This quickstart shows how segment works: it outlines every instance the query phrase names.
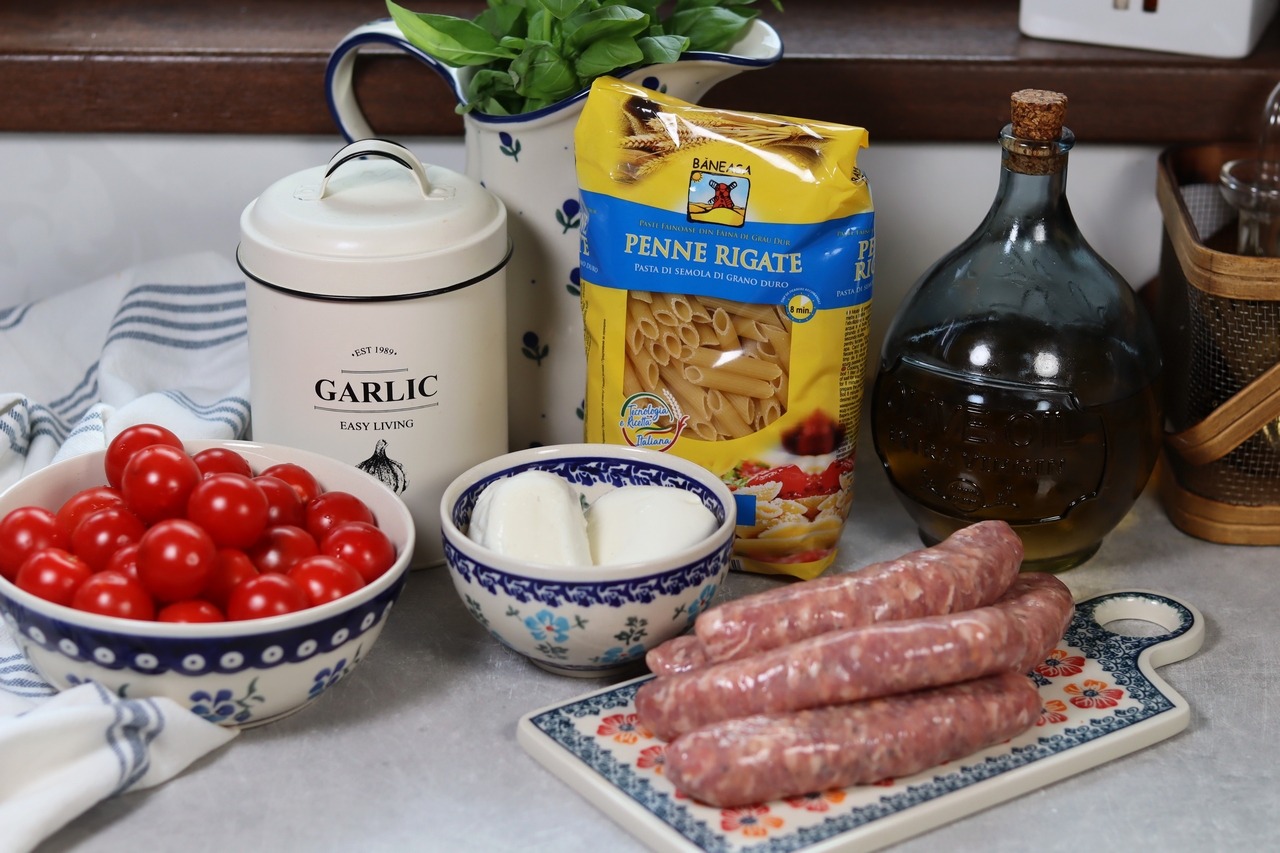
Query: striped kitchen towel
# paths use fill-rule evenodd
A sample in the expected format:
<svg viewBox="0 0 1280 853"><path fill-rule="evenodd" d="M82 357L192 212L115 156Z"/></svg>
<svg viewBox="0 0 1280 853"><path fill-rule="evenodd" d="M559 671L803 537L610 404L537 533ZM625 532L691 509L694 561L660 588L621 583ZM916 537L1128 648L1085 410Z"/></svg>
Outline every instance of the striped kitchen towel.
<svg viewBox="0 0 1280 853"><path fill-rule="evenodd" d="M167 699L129 699L118 696L90 681L58 694L25 660L4 625L0 625L0 853L24 853L103 798L155 786L175 776L199 757L231 740L237 732L212 724Z"/></svg>
<svg viewBox="0 0 1280 853"><path fill-rule="evenodd" d="M61 295L30 304L0 308L0 491L52 462L105 447L124 427L143 422L160 423L184 439L248 437L250 412L244 276L233 262L215 253L197 253L141 265Z"/></svg>

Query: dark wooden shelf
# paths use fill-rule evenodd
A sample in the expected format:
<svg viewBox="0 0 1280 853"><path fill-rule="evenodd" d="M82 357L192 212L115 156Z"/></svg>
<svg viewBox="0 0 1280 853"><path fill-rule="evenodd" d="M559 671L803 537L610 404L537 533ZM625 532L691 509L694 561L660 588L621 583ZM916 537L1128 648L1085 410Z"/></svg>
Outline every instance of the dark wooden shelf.
<svg viewBox="0 0 1280 853"><path fill-rule="evenodd" d="M741 75L716 87L706 100L708 104L822 118L866 126L875 140L989 140L1007 119L1009 92L1029 86L1062 90L1072 98L1068 124L1087 141L1165 143L1251 140L1257 133L1261 105L1280 74L1280 20L1273 24L1252 56L1235 62L1026 39L1017 30L1017 0L788 0L786 13L765 12L786 42L786 57L775 68ZM314 134L334 132L322 90L327 53L349 29L386 13L381 0L262 0L240 4L163 0L55 0L43 3L0 3L0 130L72 132L205 132ZM388 135L461 133L447 88L430 70L400 53L361 55L356 68L357 93L375 128ZM462 0L417 0L419 10L472 15L484 4Z"/></svg>

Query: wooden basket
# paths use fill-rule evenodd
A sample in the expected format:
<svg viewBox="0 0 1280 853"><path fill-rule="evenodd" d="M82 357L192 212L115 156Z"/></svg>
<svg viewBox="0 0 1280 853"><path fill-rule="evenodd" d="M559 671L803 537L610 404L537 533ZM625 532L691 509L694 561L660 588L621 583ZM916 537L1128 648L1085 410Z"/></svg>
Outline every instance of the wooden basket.
<svg viewBox="0 0 1280 853"><path fill-rule="evenodd" d="M1160 491L1167 513L1178 528L1201 539L1230 544L1280 544L1280 259L1233 255L1237 233L1234 221L1214 235L1198 234L1180 188L1193 183L1217 184L1221 164L1233 159L1256 156L1256 146L1212 145L1169 149L1159 159L1157 194L1165 226L1158 284L1157 324L1165 360L1164 377L1167 420L1172 432L1167 433Z"/></svg>

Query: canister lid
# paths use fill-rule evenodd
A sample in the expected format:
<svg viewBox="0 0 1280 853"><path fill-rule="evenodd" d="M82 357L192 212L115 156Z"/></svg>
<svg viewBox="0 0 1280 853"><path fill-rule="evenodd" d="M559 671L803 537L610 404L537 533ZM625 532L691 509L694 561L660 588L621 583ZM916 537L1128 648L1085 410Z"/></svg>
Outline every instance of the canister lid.
<svg viewBox="0 0 1280 853"><path fill-rule="evenodd" d="M502 266L508 255L505 206L477 182L446 168L422 164L407 148L385 140L365 139L345 147L326 165L298 172L271 185L243 211L238 259L245 272L265 284L302 294L353 299L393 298L452 289L487 276Z"/></svg>

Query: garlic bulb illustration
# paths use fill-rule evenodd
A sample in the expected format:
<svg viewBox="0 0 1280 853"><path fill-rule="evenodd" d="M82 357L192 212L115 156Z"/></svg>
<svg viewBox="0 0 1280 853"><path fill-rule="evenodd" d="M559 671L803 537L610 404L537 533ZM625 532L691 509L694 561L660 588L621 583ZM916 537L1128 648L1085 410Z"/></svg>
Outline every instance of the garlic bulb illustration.
<svg viewBox="0 0 1280 853"><path fill-rule="evenodd" d="M378 439L373 455L356 466L361 470L377 478L397 495L402 494L407 488L409 483L403 464L388 457L385 451L387 444L386 439Z"/></svg>

